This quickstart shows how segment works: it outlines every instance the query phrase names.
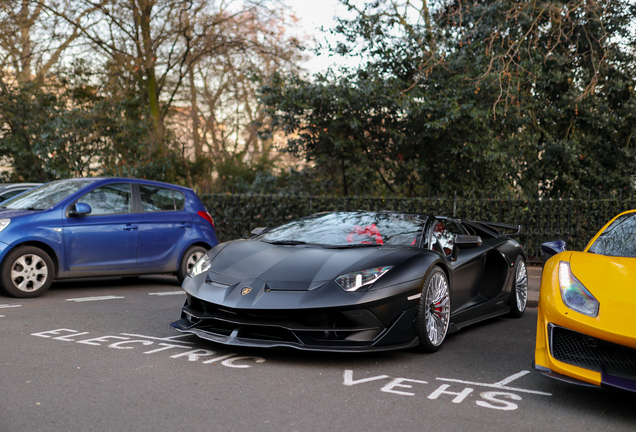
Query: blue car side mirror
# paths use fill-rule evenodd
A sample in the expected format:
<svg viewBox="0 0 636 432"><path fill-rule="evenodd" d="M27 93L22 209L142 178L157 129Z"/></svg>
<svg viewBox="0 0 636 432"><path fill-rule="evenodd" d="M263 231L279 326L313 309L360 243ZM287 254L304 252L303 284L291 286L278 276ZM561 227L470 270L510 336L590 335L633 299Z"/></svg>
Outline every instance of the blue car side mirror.
<svg viewBox="0 0 636 432"><path fill-rule="evenodd" d="M89 204L83 203L76 203L73 210L70 210L69 213L70 216L84 216L91 213L92 210Z"/></svg>
<svg viewBox="0 0 636 432"><path fill-rule="evenodd" d="M557 241L546 242L541 244L542 260L544 265L547 260L553 256L566 250L566 242L562 240L555 240Z"/></svg>

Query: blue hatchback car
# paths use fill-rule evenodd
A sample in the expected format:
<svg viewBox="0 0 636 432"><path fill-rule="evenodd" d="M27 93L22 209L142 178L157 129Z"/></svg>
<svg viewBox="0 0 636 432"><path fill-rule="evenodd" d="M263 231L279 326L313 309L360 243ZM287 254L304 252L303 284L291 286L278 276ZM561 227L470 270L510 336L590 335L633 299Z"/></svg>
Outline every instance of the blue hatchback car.
<svg viewBox="0 0 636 432"><path fill-rule="evenodd" d="M147 274L174 273L182 282L189 270L205 252L218 244L212 218L192 189L159 182L121 178L80 178L50 182L15 197L0 204L0 286L9 294L16 297L35 297L44 293L54 280L76 278L112 276L135 276Z"/></svg>

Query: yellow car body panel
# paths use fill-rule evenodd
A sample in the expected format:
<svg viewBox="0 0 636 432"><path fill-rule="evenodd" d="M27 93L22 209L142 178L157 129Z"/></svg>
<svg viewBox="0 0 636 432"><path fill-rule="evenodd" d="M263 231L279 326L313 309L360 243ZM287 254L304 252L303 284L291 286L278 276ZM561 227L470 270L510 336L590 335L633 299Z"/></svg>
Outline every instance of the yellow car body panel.
<svg viewBox="0 0 636 432"><path fill-rule="evenodd" d="M538 315L535 357L535 369L542 373L542 367L563 376L598 386L602 384L602 373L559 361L551 355L548 333L548 324L562 327L592 338L613 343L629 348L636 349L636 258L621 257L600 255L588 252L589 248L599 236L616 218L603 227L582 252L565 251L555 255L546 262L542 274ZM562 299L559 280L559 265L561 261L569 263L571 272L600 303L597 317L587 316L568 307Z"/></svg>

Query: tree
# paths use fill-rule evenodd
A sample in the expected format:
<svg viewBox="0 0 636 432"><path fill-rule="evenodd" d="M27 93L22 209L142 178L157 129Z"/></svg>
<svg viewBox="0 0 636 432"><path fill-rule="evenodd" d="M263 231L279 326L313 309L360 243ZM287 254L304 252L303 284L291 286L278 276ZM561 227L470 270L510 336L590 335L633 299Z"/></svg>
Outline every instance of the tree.
<svg viewBox="0 0 636 432"><path fill-rule="evenodd" d="M429 189L445 192L464 189L535 192L539 190L575 191L579 188L633 187L636 156L630 141L636 127L632 78L634 74L633 40L630 25L636 15L635 6L623 1L584 2L531 0L520 2L506 0L464 1L442 1L431 7L424 1L416 8L411 2L379 1L364 4L343 0L355 17L341 22L333 31L342 36L342 42L328 48L337 54L357 56L362 66L304 80L297 76L279 77L261 91L275 125L291 136L287 143L288 150L312 160L325 159L347 161L338 173L342 193L350 192L346 178L365 178L367 191L384 189L416 194Z"/></svg>

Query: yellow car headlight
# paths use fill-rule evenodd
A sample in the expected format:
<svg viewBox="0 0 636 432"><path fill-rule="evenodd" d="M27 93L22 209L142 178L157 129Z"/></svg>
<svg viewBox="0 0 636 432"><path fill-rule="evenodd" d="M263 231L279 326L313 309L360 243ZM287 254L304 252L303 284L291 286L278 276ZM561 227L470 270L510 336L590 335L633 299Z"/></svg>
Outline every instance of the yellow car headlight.
<svg viewBox="0 0 636 432"><path fill-rule="evenodd" d="M578 312L591 317L595 317L598 315L600 304L598 301L572 273L569 263L564 261L560 261L559 266L559 280L561 296L563 301L566 306Z"/></svg>

